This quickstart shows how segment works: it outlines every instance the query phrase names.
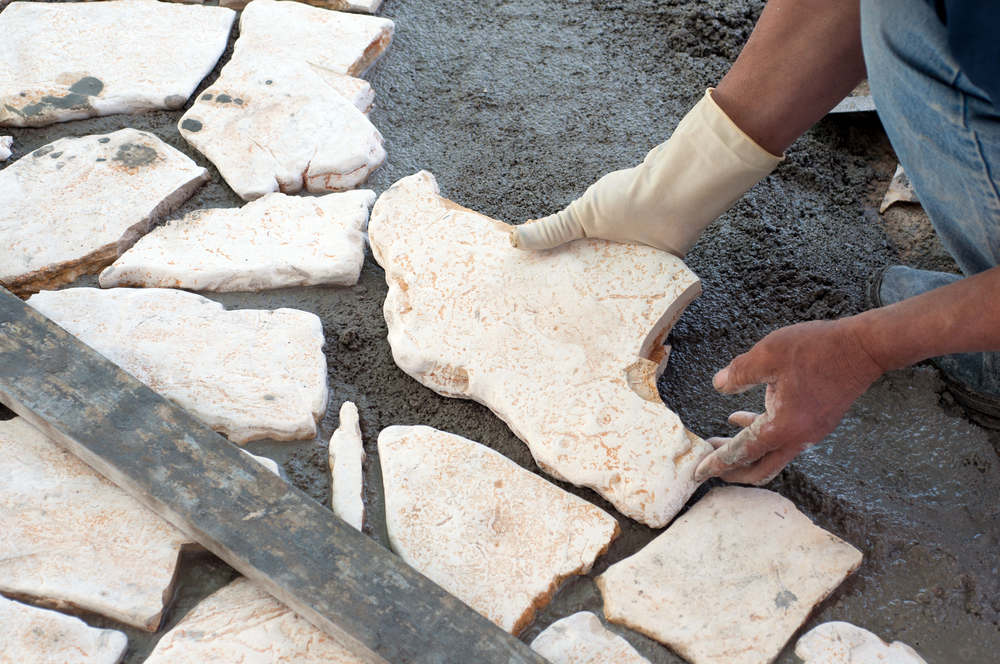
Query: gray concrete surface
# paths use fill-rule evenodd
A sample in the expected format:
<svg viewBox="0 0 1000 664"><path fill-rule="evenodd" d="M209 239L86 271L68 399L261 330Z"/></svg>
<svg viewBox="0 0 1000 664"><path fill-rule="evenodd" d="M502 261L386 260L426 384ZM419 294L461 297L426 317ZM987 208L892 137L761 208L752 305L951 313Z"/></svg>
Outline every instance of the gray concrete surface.
<svg viewBox="0 0 1000 664"><path fill-rule="evenodd" d="M690 106L724 74L751 30L764 3L743 0L385 0L379 13L396 21L396 38L385 57L367 74L377 94L372 120L385 136L388 160L368 185L379 193L396 180L425 167L435 174L444 194L462 205L512 223L557 211L609 170L631 166L665 138ZM771 484L818 523L864 551L862 568L818 608L803 630L829 620L845 620L913 646L932 664L1000 662L1000 462L987 434L963 418L932 369L924 367L893 373L871 387L828 440L800 457ZM862 310L865 281L876 267L903 260L914 266L948 265L928 228L894 218L886 228L875 210L897 162L876 116L865 114L828 117L792 146L784 163L717 223L688 255L688 264L703 280L705 294L688 309L669 339L674 351L660 385L661 396L702 437L734 433L725 416L737 409L760 409L763 399L759 389L738 397L720 396L710 386L711 375L770 331L792 322L845 316ZM347 398L358 403L368 457L369 534L384 544L376 437L383 426L423 423L481 441L538 473L526 448L486 407L436 396L403 374L392 361L380 308L386 291L382 271L369 255L358 286L213 296L231 308L292 306L320 314L328 340L331 401L321 440L290 444L252 443L249 450L276 458L296 485L325 504L329 499L325 441L336 427L339 406ZM240 204L213 167L183 141L174 127L182 111L119 116L9 132L15 139L14 160L59 137L112 131L127 125L150 130L210 169L214 179L179 211ZM529 640L554 620L584 608L600 612L601 602L592 578L658 534L621 516L594 493L567 487L618 516L624 533L589 576L568 582L522 638ZM189 558L167 627L232 575L230 568L205 554ZM626 629L614 627L655 663L682 661L665 648ZM142 662L157 639L131 630L129 664ZM790 645L776 661L797 662ZM94 625L109 626L108 621L88 615Z"/></svg>

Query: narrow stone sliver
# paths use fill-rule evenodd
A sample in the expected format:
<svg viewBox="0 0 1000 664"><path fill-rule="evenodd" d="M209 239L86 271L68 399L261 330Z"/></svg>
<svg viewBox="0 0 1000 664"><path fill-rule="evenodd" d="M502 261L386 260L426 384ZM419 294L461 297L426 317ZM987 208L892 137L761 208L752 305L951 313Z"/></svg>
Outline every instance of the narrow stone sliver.
<svg viewBox="0 0 1000 664"><path fill-rule="evenodd" d="M363 463L366 457L359 422L358 406L348 400L340 408L339 426L330 439L329 460L332 478L331 486L332 492L331 506L335 514L361 532L365 516Z"/></svg>
<svg viewBox="0 0 1000 664"><path fill-rule="evenodd" d="M603 626L597 616L589 612L583 611L556 621L534 639L531 644L531 648L554 664L649 664L649 660L641 655L623 638L615 634Z"/></svg>

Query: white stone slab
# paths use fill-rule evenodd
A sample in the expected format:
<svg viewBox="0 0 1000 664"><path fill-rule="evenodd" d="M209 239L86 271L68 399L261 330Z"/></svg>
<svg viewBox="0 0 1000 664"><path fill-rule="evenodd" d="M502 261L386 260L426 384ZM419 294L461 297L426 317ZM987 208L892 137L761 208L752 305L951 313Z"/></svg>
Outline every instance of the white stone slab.
<svg viewBox="0 0 1000 664"><path fill-rule="evenodd" d="M526 252L513 249L508 240L509 227L440 197L432 174L422 172L398 182L381 196L374 208L368 230L374 256L385 269L389 291L384 308L394 360L406 373L442 395L474 399L489 406L529 447L538 465L554 477L596 490L629 517L659 528L668 523L695 490L694 469L712 447L686 430L678 417L660 401L654 381L667 360L662 341L684 308L700 291L699 279L677 258L650 248L594 240L576 241L554 251Z"/></svg>
<svg viewBox="0 0 1000 664"><path fill-rule="evenodd" d="M104 115L181 108L202 79L214 68L226 46L236 12L220 7L187 6L144 0L118 0L114 2L60 3L12 2L0 16L0 126L34 127L70 120Z"/></svg>
<svg viewBox="0 0 1000 664"><path fill-rule="evenodd" d="M676 521L665 532L635 555L614 565L596 580L604 599L606 619L645 634L666 645L693 664L765 664L771 662L816 606L861 564L862 554L850 545L813 524L786 499L771 491L738 487L715 488Z"/></svg>
<svg viewBox="0 0 1000 664"><path fill-rule="evenodd" d="M584 611L569 616L554 623L536 637L531 644L532 649L554 664L649 664L649 660L643 657L623 638L606 629L595 614Z"/></svg>
<svg viewBox="0 0 1000 664"><path fill-rule="evenodd" d="M285 664L364 664L368 661L350 652L248 579L241 577L201 602L158 642L145 664Z"/></svg>
<svg viewBox="0 0 1000 664"><path fill-rule="evenodd" d="M84 664L116 664L122 661L127 649L127 638L124 633L114 630L92 628L81 620L52 611L25 605L0 597L0 661L16 664L66 664L70 662Z"/></svg>
<svg viewBox="0 0 1000 664"><path fill-rule="evenodd" d="M0 136L0 161L4 161L10 158L12 153L11 149L13 144L13 138L9 136Z"/></svg>
<svg viewBox="0 0 1000 664"><path fill-rule="evenodd" d="M0 171L0 284L21 295L71 282L83 274L96 273L115 260L168 213L188 199L198 187L210 180L207 170L151 134L127 128L110 134L60 139L29 154Z"/></svg>
<svg viewBox="0 0 1000 664"><path fill-rule="evenodd" d="M45 291L30 298L27 303L165 397L239 445L256 439L293 440L316 437L316 423L325 415L328 393L323 331L320 319L314 314L291 309L226 311L222 305L189 292L163 289L110 289L73 288L61 291Z"/></svg>
<svg viewBox="0 0 1000 664"><path fill-rule="evenodd" d="M358 530L362 529L365 509L363 499L363 463L366 457L364 450L357 407L353 402L347 401L342 405L339 415L339 426L331 438L329 449L329 460L332 477L332 509L335 514Z"/></svg>
<svg viewBox="0 0 1000 664"><path fill-rule="evenodd" d="M0 592L55 607L78 608L101 614L120 622L153 632L158 628L162 613L173 596L173 581L181 548L194 545L193 541L21 418L0 422L0 546Z"/></svg>
<svg viewBox="0 0 1000 664"><path fill-rule="evenodd" d="M870 632L845 622L831 622L817 626L799 639L794 653L807 664L926 664L925 660L918 655L911 647L898 641L888 644Z"/></svg>
<svg viewBox="0 0 1000 664"><path fill-rule="evenodd" d="M374 14L377 11L383 0L299 0L302 2L329 10L343 11ZM250 3L250 0L220 0L220 6L236 9L242 9Z"/></svg>
<svg viewBox="0 0 1000 664"><path fill-rule="evenodd" d="M902 165L897 165L894 175L889 185L879 209L880 213L884 213L893 203L900 202L907 202L920 203L909 179L906 175Z"/></svg>
<svg viewBox="0 0 1000 664"><path fill-rule="evenodd" d="M368 189L316 197L295 197L277 193L269 194L238 209L217 208L195 211L184 218L154 229L99 275L102 288L122 286L179 288L198 291L256 291L276 288L322 284L351 285L356 283L364 261L368 215L376 195Z"/></svg>
<svg viewBox="0 0 1000 664"><path fill-rule="evenodd" d="M386 525L391 547L406 562L508 632L517 635L534 617L535 611L547 605L563 580L575 574L586 574L620 531L614 518L588 502L561 489L521 467L495 451L467 439L423 426L385 428L377 439L385 492Z"/></svg>
<svg viewBox="0 0 1000 664"><path fill-rule="evenodd" d="M214 163L233 190L246 200L253 200L271 192L296 193L304 188L313 194L350 189L363 184L385 159L382 136L361 111L300 61L271 55L265 52L244 51L225 66L218 80L202 94L180 121L179 130L185 139Z"/></svg>

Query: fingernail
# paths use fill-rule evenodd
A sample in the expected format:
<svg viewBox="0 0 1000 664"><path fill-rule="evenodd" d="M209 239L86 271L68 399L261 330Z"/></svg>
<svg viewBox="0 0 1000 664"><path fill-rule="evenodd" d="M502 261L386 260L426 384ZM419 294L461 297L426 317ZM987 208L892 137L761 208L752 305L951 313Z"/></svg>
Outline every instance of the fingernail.
<svg viewBox="0 0 1000 664"><path fill-rule="evenodd" d="M729 368L727 367L714 374L716 375L713 378L713 386L718 390L722 388L727 384L728 380Z"/></svg>
<svg viewBox="0 0 1000 664"><path fill-rule="evenodd" d="M711 473L707 470L699 470L695 472L694 480L699 483L703 482L711 477Z"/></svg>

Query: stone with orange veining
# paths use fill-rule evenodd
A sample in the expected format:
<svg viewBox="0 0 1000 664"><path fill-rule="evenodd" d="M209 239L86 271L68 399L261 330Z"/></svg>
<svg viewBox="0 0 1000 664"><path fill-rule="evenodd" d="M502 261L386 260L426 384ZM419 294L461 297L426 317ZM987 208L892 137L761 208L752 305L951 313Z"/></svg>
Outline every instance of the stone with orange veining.
<svg viewBox="0 0 1000 664"><path fill-rule="evenodd" d="M628 626L666 645L693 664L767 664L773 661L815 607L861 564L862 554L849 544L813 524L790 501L771 491L739 487L715 488L640 552L614 565L597 579L608 621Z"/></svg>
<svg viewBox="0 0 1000 664"><path fill-rule="evenodd" d="M377 200L368 229L374 256L385 269L389 290L384 308L394 360L409 375L442 395L472 399L488 405L529 447L538 465L554 477L596 490L627 516L658 528L669 522L698 486L692 476L699 461L712 451L709 445L686 430L678 416L661 402L654 383L667 355L662 342L683 309L700 291L699 280L678 258L651 248L584 239L547 252L523 252L511 248L508 238L509 227L440 197L433 175L422 172L397 182Z"/></svg>
<svg viewBox="0 0 1000 664"><path fill-rule="evenodd" d="M531 648L553 664L649 664L649 660L643 657L623 638L606 629L593 613L582 611L555 622L538 635L531 643Z"/></svg>
<svg viewBox="0 0 1000 664"><path fill-rule="evenodd" d="M360 428L358 409L353 402L347 401L341 407L339 413L339 425L331 438L329 448L329 462L332 478L331 486L332 494L331 504L334 513L356 529L360 531L363 525L365 509L363 498L364 487L363 476L363 463L366 457Z"/></svg>
<svg viewBox="0 0 1000 664"><path fill-rule="evenodd" d="M21 664L116 664L124 658L128 644L126 634L116 630L92 628L81 620L58 612L26 605L0 597L0 661Z"/></svg>
<svg viewBox="0 0 1000 664"><path fill-rule="evenodd" d="M925 660L918 655L910 646L898 641L889 644L870 632L845 622L829 622L817 626L801 637L796 645L795 654L807 664L926 664Z"/></svg>
<svg viewBox="0 0 1000 664"><path fill-rule="evenodd" d="M241 444L257 439L294 440L316 437L316 423L325 415L328 395L326 361L322 349L325 342L321 321L315 314L291 309L226 311L222 304L183 290L113 288L109 289L76 288L59 291L45 291L30 298L28 303L98 352L235 443Z"/></svg>
<svg viewBox="0 0 1000 664"><path fill-rule="evenodd" d="M173 581L182 547L193 545L192 540L20 417L0 424L0 592L57 607L78 607L151 632L158 629L163 611L172 599Z"/></svg>
<svg viewBox="0 0 1000 664"><path fill-rule="evenodd" d="M392 549L406 562L508 632L516 634L532 620L536 610L545 607L562 581L570 576L588 573L596 557L602 554L619 532L617 522L609 514L527 471L495 451L467 439L425 426L384 428L378 440L385 495L386 525Z"/></svg>
<svg viewBox="0 0 1000 664"><path fill-rule="evenodd" d="M159 220L190 197L209 178L208 171L152 134L128 128L110 134L61 139L32 152L0 171L0 284L22 296L71 282L83 274L96 273L108 265L154 227Z"/></svg>

